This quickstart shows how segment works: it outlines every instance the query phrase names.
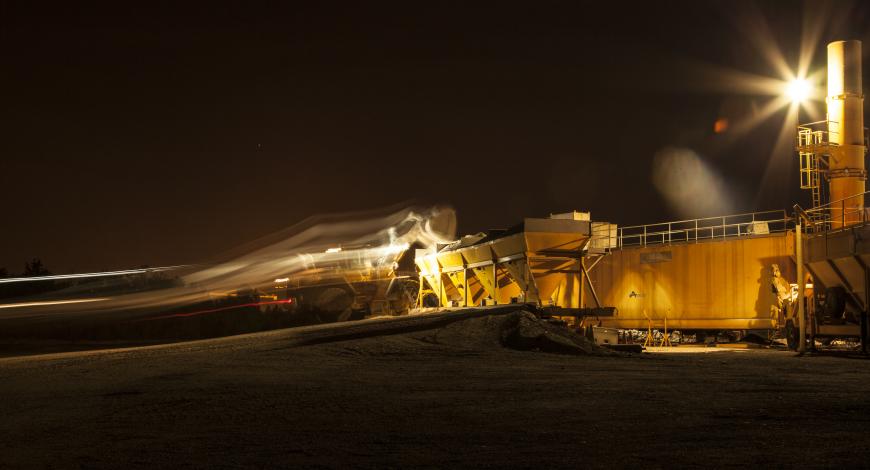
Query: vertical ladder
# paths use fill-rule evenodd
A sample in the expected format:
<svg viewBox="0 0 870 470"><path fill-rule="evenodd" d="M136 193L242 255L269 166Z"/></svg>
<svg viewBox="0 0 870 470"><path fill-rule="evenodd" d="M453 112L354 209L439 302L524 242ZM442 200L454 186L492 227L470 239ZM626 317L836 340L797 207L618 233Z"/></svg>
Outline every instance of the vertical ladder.
<svg viewBox="0 0 870 470"><path fill-rule="evenodd" d="M821 174L819 164L820 156L815 150L825 144L823 132L819 131L814 131L808 128L800 127L798 134L798 145L800 161L800 169L801 189L810 189L812 198L812 207L816 208L822 205L821 186Z"/></svg>
<svg viewBox="0 0 870 470"><path fill-rule="evenodd" d="M801 152L800 155L801 166L800 170L801 176L801 189L810 189L812 197L812 207L817 209L821 204L821 196L820 177L818 165L818 156L814 153L807 153Z"/></svg>

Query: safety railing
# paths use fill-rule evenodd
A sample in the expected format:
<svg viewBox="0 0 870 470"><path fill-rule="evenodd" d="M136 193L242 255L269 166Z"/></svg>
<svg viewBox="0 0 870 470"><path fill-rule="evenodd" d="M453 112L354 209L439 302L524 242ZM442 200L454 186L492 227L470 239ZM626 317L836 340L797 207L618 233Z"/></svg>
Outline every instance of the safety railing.
<svg viewBox="0 0 870 470"><path fill-rule="evenodd" d="M794 221L785 210L757 212L724 216L667 222L655 224L623 227L619 227L618 242L619 247L656 245L691 242L784 232L793 227Z"/></svg>
<svg viewBox="0 0 870 470"><path fill-rule="evenodd" d="M801 152L816 153L820 152L825 153L828 147L835 147L839 145L835 142L840 142L840 132L830 129L840 129L839 122L835 121L822 120L798 125L796 139L796 151ZM863 139L865 147L870 143L870 132L865 126Z"/></svg>
<svg viewBox="0 0 870 470"><path fill-rule="evenodd" d="M813 147L831 145L831 141L830 124L828 120L808 123L797 126L797 139L796 146L798 151L814 151ZM834 131L833 136L840 135Z"/></svg>
<svg viewBox="0 0 870 470"><path fill-rule="evenodd" d="M866 191L840 200L830 202L814 208L804 211L808 219L806 231L812 233L830 230L870 222L865 204L865 201L870 191Z"/></svg>

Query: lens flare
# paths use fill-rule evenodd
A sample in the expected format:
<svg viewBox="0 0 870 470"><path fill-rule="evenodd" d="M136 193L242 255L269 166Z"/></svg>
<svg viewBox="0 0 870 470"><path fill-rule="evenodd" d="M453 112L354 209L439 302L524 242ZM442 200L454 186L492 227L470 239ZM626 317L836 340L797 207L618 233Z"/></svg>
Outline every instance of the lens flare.
<svg viewBox="0 0 870 470"><path fill-rule="evenodd" d="M665 147L655 154L653 161L652 181L674 211L681 217L688 218L703 217L734 212L730 202L734 199L721 177L695 152L689 148L675 147Z"/></svg>

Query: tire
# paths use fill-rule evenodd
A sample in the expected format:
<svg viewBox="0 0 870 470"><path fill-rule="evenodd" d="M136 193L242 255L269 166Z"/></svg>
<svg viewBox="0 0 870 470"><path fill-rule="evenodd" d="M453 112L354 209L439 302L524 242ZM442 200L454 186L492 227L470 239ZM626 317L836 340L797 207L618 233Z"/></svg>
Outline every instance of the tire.
<svg viewBox="0 0 870 470"><path fill-rule="evenodd" d="M437 295L430 293L425 295L422 302L424 307L432 308L440 306L440 302Z"/></svg>
<svg viewBox="0 0 870 470"><path fill-rule="evenodd" d="M316 297L314 304L317 309L322 311L341 312L351 307L353 303L353 294L346 289L335 287L331 287L321 290Z"/></svg>
<svg viewBox="0 0 870 470"><path fill-rule="evenodd" d="M388 314L392 316L408 315L409 310L417 305L417 300L419 289L419 284L416 280L410 279L401 279L393 284L386 297L388 308Z"/></svg>
<svg viewBox="0 0 870 470"><path fill-rule="evenodd" d="M348 320L352 312L352 307L354 300L354 295L351 289L339 287L329 287L324 289L319 289L314 294L313 311L318 322L321 323L331 323Z"/></svg>

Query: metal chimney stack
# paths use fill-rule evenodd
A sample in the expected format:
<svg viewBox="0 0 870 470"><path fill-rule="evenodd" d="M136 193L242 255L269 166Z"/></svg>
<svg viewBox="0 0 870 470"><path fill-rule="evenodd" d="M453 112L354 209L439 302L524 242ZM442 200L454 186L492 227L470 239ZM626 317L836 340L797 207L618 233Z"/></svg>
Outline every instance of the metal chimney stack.
<svg viewBox="0 0 870 470"><path fill-rule="evenodd" d="M866 173L864 161L865 147L864 139L861 42L856 40L830 42L827 47L828 61L827 96L827 115L829 140L832 145L828 167L831 228L837 228L857 223L863 220L865 183Z"/></svg>

